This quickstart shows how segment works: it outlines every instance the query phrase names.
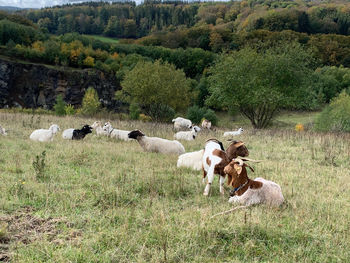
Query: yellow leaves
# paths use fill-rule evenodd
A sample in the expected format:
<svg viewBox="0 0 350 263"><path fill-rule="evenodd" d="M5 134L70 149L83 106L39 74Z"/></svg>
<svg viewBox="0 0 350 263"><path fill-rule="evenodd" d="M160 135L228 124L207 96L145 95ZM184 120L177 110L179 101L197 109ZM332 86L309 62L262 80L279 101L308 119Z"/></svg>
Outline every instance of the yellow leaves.
<svg viewBox="0 0 350 263"><path fill-rule="evenodd" d="M44 52L45 50L45 48L42 41L35 41L32 45L32 49L33 49L40 52Z"/></svg>
<svg viewBox="0 0 350 263"><path fill-rule="evenodd" d="M83 63L85 66L92 67L94 66L94 58L89 56L88 56L84 59Z"/></svg>
<svg viewBox="0 0 350 263"><path fill-rule="evenodd" d="M304 127L302 123L301 125L300 123L295 126L295 131L300 132L304 131Z"/></svg>
<svg viewBox="0 0 350 263"><path fill-rule="evenodd" d="M117 59L119 56L120 55L116 52L114 52L111 56L112 59Z"/></svg>

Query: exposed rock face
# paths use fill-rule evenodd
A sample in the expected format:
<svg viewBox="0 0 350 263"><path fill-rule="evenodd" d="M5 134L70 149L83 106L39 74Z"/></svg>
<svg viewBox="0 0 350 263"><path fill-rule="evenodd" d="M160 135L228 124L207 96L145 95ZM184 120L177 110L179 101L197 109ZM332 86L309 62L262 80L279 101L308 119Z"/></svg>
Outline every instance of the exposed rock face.
<svg viewBox="0 0 350 263"><path fill-rule="evenodd" d="M85 92L90 86L96 90L103 105L110 109L118 110L119 104L114 99L114 92L119 89L118 84L114 75L107 75L100 71L93 69L83 69L59 68L38 64L21 63L3 59L0 58L0 108L5 107L9 107L20 106L26 108L34 108L41 107L51 109L55 102L57 95L62 95L66 103L76 106L80 105Z"/></svg>

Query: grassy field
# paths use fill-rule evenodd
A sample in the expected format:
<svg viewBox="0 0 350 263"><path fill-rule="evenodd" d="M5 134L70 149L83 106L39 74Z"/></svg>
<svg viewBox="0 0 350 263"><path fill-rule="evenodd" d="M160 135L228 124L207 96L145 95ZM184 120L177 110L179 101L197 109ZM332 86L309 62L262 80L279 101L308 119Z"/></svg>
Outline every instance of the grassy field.
<svg viewBox="0 0 350 263"><path fill-rule="evenodd" d="M112 44L115 44L119 42L119 40L115 38L106 37L99 35L83 35L86 36L91 37L95 39L100 40L100 41Z"/></svg>
<svg viewBox="0 0 350 263"><path fill-rule="evenodd" d="M302 119L308 122L312 118L291 116L292 121L288 123L288 116L278 120L286 124L283 129L253 130L244 125L245 131L239 138L245 142L250 152L250 158L265 160L254 166L255 174L250 173L250 178L263 177L274 181L281 185L286 202L282 208L271 208L259 206L210 219L216 213L232 208L228 201L228 195L220 197L218 179L214 180L211 195L207 198L202 195L204 187L201 181L201 172L176 168L177 157L143 152L137 141L125 142L89 135L82 141L64 141L59 133L51 143L35 143L28 138L32 130L56 123L63 129L80 126L86 123L92 124L95 119L4 113L0 113L0 125L8 129L8 137L0 136L0 261L23 262L350 262L350 222L350 179L349 174L350 136L343 134L319 134L311 132L296 133L293 129L293 123ZM139 128L148 135L173 138L172 126L148 123L112 121L115 127L128 130ZM223 129L200 134L195 141L183 143L187 152L203 148L206 139L212 137L222 139ZM37 160L38 155L39 163L34 170L33 165Z"/></svg>

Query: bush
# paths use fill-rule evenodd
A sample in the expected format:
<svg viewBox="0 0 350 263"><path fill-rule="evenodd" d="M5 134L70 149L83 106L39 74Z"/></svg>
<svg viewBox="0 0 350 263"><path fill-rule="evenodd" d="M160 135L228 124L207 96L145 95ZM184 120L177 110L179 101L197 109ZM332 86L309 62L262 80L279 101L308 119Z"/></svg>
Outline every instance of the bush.
<svg viewBox="0 0 350 263"><path fill-rule="evenodd" d="M350 97L344 90L339 96L332 100L330 104L320 113L315 122L315 130L319 131L350 132Z"/></svg>
<svg viewBox="0 0 350 263"><path fill-rule="evenodd" d="M217 123L217 117L214 111L210 109L205 108L201 108L196 105L191 107L190 107L187 112L187 118L191 120L193 123L197 123L198 124L202 122L200 121L204 118L212 122L212 125L216 125Z"/></svg>
<svg viewBox="0 0 350 263"><path fill-rule="evenodd" d="M160 104L154 104L150 106L149 106L147 110L146 110L148 115L155 121L164 122L168 122L172 120L172 119L175 115L175 110L169 106L168 105Z"/></svg>
<svg viewBox="0 0 350 263"><path fill-rule="evenodd" d="M65 111L65 114L68 115L73 115L77 112L76 111L72 105L70 104L69 104L64 107Z"/></svg>
<svg viewBox="0 0 350 263"><path fill-rule="evenodd" d="M137 103L131 103L129 107L129 115L130 119L134 120L138 120L140 115L140 109Z"/></svg>
<svg viewBox="0 0 350 263"><path fill-rule="evenodd" d="M200 108L200 107L196 105L189 108L188 109L186 117L189 119L194 123L200 123L206 112L207 111L206 108Z"/></svg>
<svg viewBox="0 0 350 263"><path fill-rule="evenodd" d="M210 121L211 121L212 125L214 125L214 127L217 123L217 117L214 111L210 109L208 109L204 115L203 117Z"/></svg>
<svg viewBox="0 0 350 263"><path fill-rule="evenodd" d="M85 115L91 115L95 114L99 111L101 103L100 103L98 95L95 89L91 87L89 87L85 94L83 99L81 113Z"/></svg>
<svg viewBox="0 0 350 263"><path fill-rule="evenodd" d="M58 95L56 98L56 102L54 106L54 110L56 115L60 116L64 116L66 113L65 108L66 104L64 100L63 99L62 95Z"/></svg>

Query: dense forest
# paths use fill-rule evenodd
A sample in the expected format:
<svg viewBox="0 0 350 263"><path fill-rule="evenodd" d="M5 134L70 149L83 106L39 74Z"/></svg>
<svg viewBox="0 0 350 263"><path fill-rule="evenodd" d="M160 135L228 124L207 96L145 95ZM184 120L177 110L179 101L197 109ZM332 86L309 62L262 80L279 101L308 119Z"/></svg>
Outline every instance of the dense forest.
<svg viewBox="0 0 350 263"><path fill-rule="evenodd" d="M185 94L191 98L186 105L175 110L184 111L188 106L209 107L213 109L246 112L256 111L257 105L251 105L252 109L242 109L240 105L212 97L217 91L215 74L223 73L219 66L227 63L228 67L239 67L245 60L239 65L225 59L247 57L256 52L252 57L263 57L263 61L252 60L251 63L261 63L261 67L274 67L267 60L290 54L304 54L304 58L296 59L291 63L287 56L285 61L296 67L305 68L304 72L308 72L307 80L301 73L296 79L291 77L298 73L287 67L284 75L274 79L261 81L259 92L264 85L278 87L276 98L284 97L278 106L266 107L273 110L272 117L280 108L309 110L319 108L350 86L350 3L346 1L293 1L249 0L245 1L192 3L176 1L146 1L138 6L134 2L118 3L93 2L32 10L24 10L13 13L0 12L0 52L4 55L31 61L66 67L93 68L116 75L119 87L131 80L134 67L140 63L156 63L157 67L166 67L170 70L181 70L188 81L184 84ZM309 92L296 99L286 93L287 88L296 87L296 83ZM120 93L115 97L130 104L137 103L143 110L150 108L141 101L127 99ZM118 39L118 43L104 42L98 36L103 36ZM239 80L235 84L252 90L257 82L247 85ZM220 80L229 75L238 73L229 71ZM287 103L287 101L298 101L301 103ZM263 76L246 75L254 78ZM303 102L301 98L307 98L307 102ZM265 75L268 71L260 73Z"/></svg>

